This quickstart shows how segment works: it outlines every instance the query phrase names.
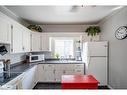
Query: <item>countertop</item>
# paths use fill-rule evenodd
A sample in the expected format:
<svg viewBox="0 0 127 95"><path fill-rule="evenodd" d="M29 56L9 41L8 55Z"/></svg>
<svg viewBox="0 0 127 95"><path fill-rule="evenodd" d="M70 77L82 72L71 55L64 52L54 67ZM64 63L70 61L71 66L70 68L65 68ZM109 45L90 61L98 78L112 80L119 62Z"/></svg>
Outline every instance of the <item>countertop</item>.
<svg viewBox="0 0 127 95"><path fill-rule="evenodd" d="M38 64L84 64L84 62L82 61L70 60L48 60L44 61L38 62Z"/></svg>
<svg viewBox="0 0 127 95"><path fill-rule="evenodd" d="M25 63L19 64L15 66L12 67L10 71L12 72L16 72L21 73L31 68L36 65L41 64L84 64L84 62L82 61L68 60L48 60L44 61L34 62L29 63Z"/></svg>
<svg viewBox="0 0 127 95"><path fill-rule="evenodd" d="M4 72L5 75L2 77L0 77L0 85L3 85L13 79L18 76L24 72L25 72L34 66L40 64L84 64L84 62L82 61L68 60L44 60L46 61L33 62L29 63L25 63L21 62L16 65L11 66L10 73L11 71L11 77L10 78L6 78L6 74Z"/></svg>

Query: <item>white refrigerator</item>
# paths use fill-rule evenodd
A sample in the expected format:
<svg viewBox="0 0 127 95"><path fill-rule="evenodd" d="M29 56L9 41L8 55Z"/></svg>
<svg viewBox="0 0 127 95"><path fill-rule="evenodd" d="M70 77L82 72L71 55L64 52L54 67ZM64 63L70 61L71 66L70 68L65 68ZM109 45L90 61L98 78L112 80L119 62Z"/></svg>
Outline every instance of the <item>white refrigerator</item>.
<svg viewBox="0 0 127 95"><path fill-rule="evenodd" d="M89 42L83 43L82 59L85 63L85 72L86 74L90 74L94 76L100 83L99 85L107 85L107 68L108 70L107 66L108 68L107 62L108 64L108 42L106 41L102 42Z"/></svg>

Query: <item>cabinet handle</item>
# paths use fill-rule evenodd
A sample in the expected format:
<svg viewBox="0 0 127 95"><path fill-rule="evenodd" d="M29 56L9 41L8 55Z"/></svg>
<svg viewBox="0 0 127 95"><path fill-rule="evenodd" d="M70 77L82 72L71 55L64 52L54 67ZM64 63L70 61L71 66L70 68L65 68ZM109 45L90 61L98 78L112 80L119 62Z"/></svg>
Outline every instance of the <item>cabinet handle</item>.
<svg viewBox="0 0 127 95"><path fill-rule="evenodd" d="M77 70L77 72L81 72L81 70Z"/></svg>
<svg viewBox="0 0 127 95"><path fill-rule="evenodd" d="M54 75L55 74L55 70L53 70Z"/></svg>
<svg viewBox="0 0 127 95"><path fill-rule="evenodd" d="M11 49L11 52L13 52L13 49Z"/></svg>
<svg viewBox="0 0 127 95"><path fill-rule="evenodd" d="M24 50L25 49L23 45L22 49Z"/></svg>
<svg viewBox="0 0 127 95"><path fill-rule="evenodd" d="M75 65L78 66L82 66L80 65Z"/></svg>
<svg viewBox="0 0 127 95"><path fill-rule="evenodd" d="M67 72L64 70L63 73L64 74Z"/></svg>

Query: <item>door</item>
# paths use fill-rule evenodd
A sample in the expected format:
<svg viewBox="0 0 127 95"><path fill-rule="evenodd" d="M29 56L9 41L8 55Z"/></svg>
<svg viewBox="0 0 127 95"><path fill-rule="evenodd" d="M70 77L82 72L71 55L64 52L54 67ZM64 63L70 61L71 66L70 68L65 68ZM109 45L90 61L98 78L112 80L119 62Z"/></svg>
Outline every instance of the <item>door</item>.
<svg viewBox="0 0 127 95"><path fill-rule="evenodd" d="M5 20L1 18L0 19L0 43L9 43L10 45L11 41L11 24L9 23Z"/></svg>
<svg viewBox="0 0 127 95"><path fill-rule="evenodd" d="M41 33L32 33L31 36L31 51L41 51Z"/></svg>
<svg viewBox="0 0 127 95"><path fill-rule="evenodd" d="M108 47L107 42L88 42L87 44L88 48L88 52L89 56L107 56L107 49Z"/></svg>
<svg viewBox="0 0 127 95"><path fill-rule="evenodd" d="M11 52L15 53L19 53L23 52L23 39L22 34L23 36L23 30L21 26L17 24L15 24L14 26L13 24L12 33L12 47Z"/></svg>
<svg viewBox="0 0 127 95"><path fill-rule="evenodd" d="M100 83L100 85L107 85L107 57L92 57L91 59L90 57L90 62L87 68L87 74L90 74L94 76Z"/></svg>

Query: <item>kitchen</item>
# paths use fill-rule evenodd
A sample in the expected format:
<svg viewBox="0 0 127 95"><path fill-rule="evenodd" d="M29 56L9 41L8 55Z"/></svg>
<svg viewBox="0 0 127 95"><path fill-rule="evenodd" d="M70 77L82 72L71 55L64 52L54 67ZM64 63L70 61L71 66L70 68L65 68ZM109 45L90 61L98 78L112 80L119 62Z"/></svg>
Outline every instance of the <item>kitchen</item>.
<svg viewBox="0 0 127 95"><path fill-rule="evenodd" d="M121 49L126 47L124 41L126 41L126 36L122 35L123 39L117 34L117 30L126 31L126 27L121 27L126 25L126 15L127 8L124 6L75 6L15 6L0 6L0 55L1 53L0 60L1 67L0 68L1 72L0 77L0 89L64 89L63 85L66 86L63 80L63 76L75 75L83 77L91 77L90 74L96 81L96 87L91 89L127 89L126 76L121 75L126 72L126 68L119 64L119 63L123 64L127 61L124 55L126 55L125 51L121 50ZM97 29L97 32L92 34L87 34L86 30L92 27ZM30 25L37 25L42 32L36 32L32 30L33 26L29 28ZM122 58L116 54L121 54ZM98 16L92 15L93 13ZM90 85L86 86L90 88ZM80 90L81 88L76 87ZM120 23L117 22L118 19ZM116 52L117 48L119 50ZM117 76L116 72L119 74ZM70 77L68 80L72 79ZM54 12L54 15L51 13ZM72 88L74 89L74 85Z"/></svg>

